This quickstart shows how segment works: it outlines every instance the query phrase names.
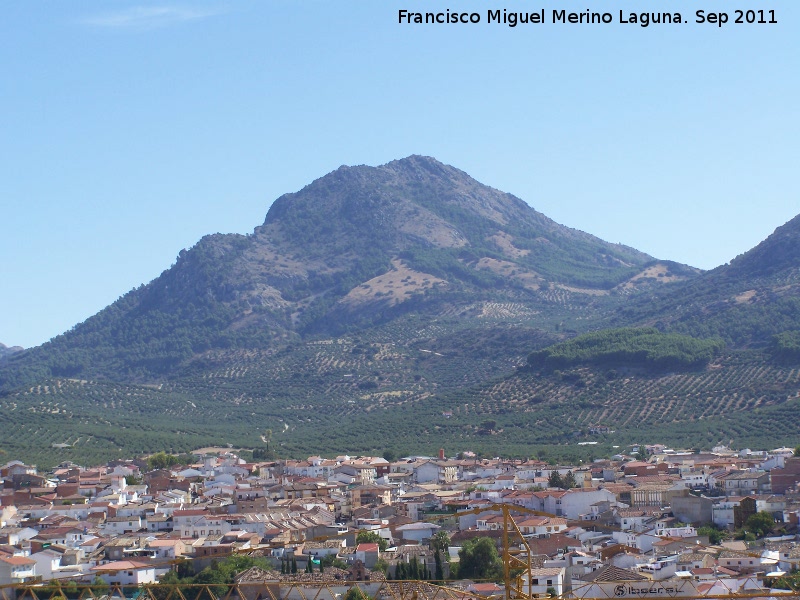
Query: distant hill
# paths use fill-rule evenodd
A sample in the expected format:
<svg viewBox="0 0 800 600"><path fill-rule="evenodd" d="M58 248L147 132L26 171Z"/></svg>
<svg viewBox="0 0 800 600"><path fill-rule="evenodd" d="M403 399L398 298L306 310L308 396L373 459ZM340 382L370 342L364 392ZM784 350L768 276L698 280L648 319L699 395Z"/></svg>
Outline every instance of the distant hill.
<svg viewBox="0 0 800 600"><path fill-rule="evenodd" d="M377 167L343 167L272 203L265 220L250 235L216 234L204 237L160 275L47 344L0 359L0 428L19 432L0 443L8 454L45 465L65 459L88 461L160 450L185 451L208 444L228 443L292 456L318 452L434 452L442 447L496 454L546 452L543 443L571 449L577 441L599 444L592 453L649 437L666 443L707 446L734 439L755 447L762 442L794 444L800 422L799 219L792 220L751 251L710 273L652 256L555 223L518 198L479 183L460 170L426 157L413 156Z"/></svg>
<svg viewBox="0 0 800 600"><path fill-rule="evenodd" d="M4 344L0 343L0 359L21 351L25 349L19 346L15 346L9 347Z"/></svg>
<svg viewBox="0 0 800 600"><path fill-rule="evenodd" d="M632 300L628 305L619 309L612 322L622 325L632 324L655 325L661 329L704 337L719 336L735 347L765 347L770 345L776 335L800 330L800 215L786 223L753 249L733 259L730 263L709 271L677 288L670 290L662 288Z"/></svg>

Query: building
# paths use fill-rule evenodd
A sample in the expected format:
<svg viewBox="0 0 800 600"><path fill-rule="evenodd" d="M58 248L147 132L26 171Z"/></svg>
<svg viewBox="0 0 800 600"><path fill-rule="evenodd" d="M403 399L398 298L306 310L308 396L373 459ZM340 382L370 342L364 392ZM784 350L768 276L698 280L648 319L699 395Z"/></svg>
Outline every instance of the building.
<svg viewBox="0 0 800 600"><path fill-rule="evenodd" d="M547 567L531 569L530 574L530 582L528 579L528 574L524 573L522 577L523 591L532 597L541 598L545 598L554 595L560 596L564 590L565 575L566 569L563 567Z"/></svg>

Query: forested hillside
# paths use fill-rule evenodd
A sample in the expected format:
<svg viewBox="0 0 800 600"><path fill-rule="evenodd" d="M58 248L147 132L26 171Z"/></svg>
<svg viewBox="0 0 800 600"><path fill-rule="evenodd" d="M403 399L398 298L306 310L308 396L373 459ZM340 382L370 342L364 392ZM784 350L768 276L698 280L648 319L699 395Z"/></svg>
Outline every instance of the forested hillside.
<svg viewBox="0 0 800 600"><path fill-rule="evenodd" d="M699 339L684 335L663 333L654 328L625 328L621 329L609 329L588 333L530 354L528 358L528 365L532 368L554 369L581 365L612 366L653 370L676 370L697 369L703 367L723 349L724 343L720 338Z"/></svg>
<svg viewBox="0 0 800 600"><path fill-rule="evenodd" d="M0 440L0 450L45 464L67 457L77 461L163 450L182 452L204 444L227 444L260 449L286 456L315 452L434 451L442 446L521 455L590 440L608 448L647 437L678 445L703 446L734 438L750 445L792 443L800 422L800 218L791 221L753 250L708 273L607 242L553 222L521 200L475 181L463 172L427 157L414 156L378 167L343 167L276 201L251 235L217 234L204 237L156 279L129 292L96 315L40 347L0 356L0 427L17 433Z"/></svg>

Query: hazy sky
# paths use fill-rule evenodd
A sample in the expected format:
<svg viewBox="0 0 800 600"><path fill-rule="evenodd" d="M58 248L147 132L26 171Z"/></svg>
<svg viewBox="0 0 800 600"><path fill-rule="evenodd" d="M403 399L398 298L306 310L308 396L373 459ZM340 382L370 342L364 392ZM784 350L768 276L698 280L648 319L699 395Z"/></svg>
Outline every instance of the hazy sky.
<svg viewBox="0 0 800 600"><path fill-rule="evenodd" d="M280 0L213 2L22 2L3 2L0 25L0 343L35 346L81 322L134 287L156 277L205 233L248 232L261 223L271 202L344 164L380 164L412 154L427 154L466 171L480 181L516 195L560 223L666 258L710 269L751 248L800 210L796 181L800 164L800 11L795 0L741 0L741 8L774 9L778 24L694 24L695 10L733 10L733 2L664 0L336 0ZM486 23L487 8L520 11L584 10L619 11L681 11L689 23L659 26L551 24L509 26ZM399 25L397 10L444 10L478 10L483 22L476 25Z"/></svg>

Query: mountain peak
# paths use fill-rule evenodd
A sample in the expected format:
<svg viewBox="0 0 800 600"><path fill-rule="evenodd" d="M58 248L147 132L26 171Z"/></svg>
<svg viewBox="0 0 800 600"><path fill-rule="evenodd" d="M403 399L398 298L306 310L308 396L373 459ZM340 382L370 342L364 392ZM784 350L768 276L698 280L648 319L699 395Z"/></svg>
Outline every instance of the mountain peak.
<svg viewBox="0 0 800 600"><path fill-rule="evenodd" d="M36 363L36 354L48 355L48 370L53 374L70 377L82 374L147 378L172 372L197 355L213 349L253 347L271 348L281 340L300 339L312 334L365 330L411 314L436 319L466 311L483 327L481 303L512 305L514 314L536 315L571 310L594 312L597 296L607 296L610 303L654 282L674 280L652 266L651 256L558 224L514 196L478 182L463 171L428 156L414 155L379 166L342 166L293 193L283 195L272 204L262 225L250 236L219 234L204 237L155 280L133 291L82 324L14 364L19 368L5 380L9 387L29 379L24 366ZM90 346L97 359L88 364L82 359ZM62 361L60 352L72 356ZM102 348L94 341L103 338Z"/></svg>
<svg viewBox="0 0 800 600"><path fill-rule="evenodd" d="M11 355L24 350L25 349L19 346L15 346L9 347L2 343L0 343L0 358Z"/></svg>
<svg viewBox="0 0 800 600"><path fill-rule="evenodd" d="M380 167L397 170L426 170L435 173L439 172L440 174L449 171L463 172L432 157L424 155L418 155L414 154L401 159L397 159L389 162Z"/></svg>
<svg viewBox="0 0 800 600"><path fill-rule="evenodd" d="M768 237L755 247L732 260L726 269L728 275L750 274L760 276L769 276L790 269L800 269L800 214L779 227Z"/></svg>
<svg viewBox="0 0 800 600"><path fill-rule="evenodd" d="M602 269L634 266L652 260L650 256L632 249L610 244L588 234L559 225L518 198L478 182L465 172L427 156L413 155L379 166L343 166L313 182L299 191L279 197L269 209L263 226L255 231L261 239L280 240L302 252L317 255L386 253L386 265L391 257L415 248L469 248L477 250L476 259L489 253L502 255L511 252L508 258L530 263L531 267L544 269L544 276L558 278L557 273L541 262L562 262L563 256L578 253L583 257L575 264L585 261Z"/></svg>

